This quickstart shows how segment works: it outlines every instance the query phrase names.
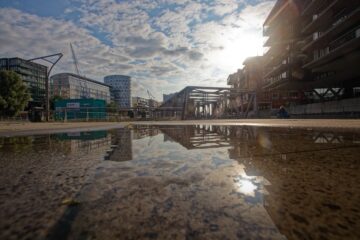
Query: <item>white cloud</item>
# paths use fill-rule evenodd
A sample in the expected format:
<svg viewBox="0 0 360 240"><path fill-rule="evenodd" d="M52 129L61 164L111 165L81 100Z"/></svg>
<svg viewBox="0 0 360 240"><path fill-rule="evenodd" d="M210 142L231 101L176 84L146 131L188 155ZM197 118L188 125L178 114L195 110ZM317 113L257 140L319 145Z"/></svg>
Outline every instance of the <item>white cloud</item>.
<svg viewBox="0 0 360 240"><path fill-rule="evenodd" d="M75 0L81 5L77 8L68 8L64 10L64 16L77 14L78 18L70 21L57 18L43 17L8 8L0 8L0 55L5 56L14 56L29 58L59 52L64 53L64 57L56 68L54 72L67 71L73 72L73 66L69 46L70 41L74 44L81 70L86 76L100 80L107 74L130 74L134 80L134 95L146 96L146 89L150 90L157 98L161 99L162 93L175 92L188 85L225 85L227 75L241 66L245 54L258 54L249 50L245 43L262 43L261 34L262 23L275 1L267 1L254 5L246 5L243 0L218 0L203 2L199 0L194 1L186 0L134 0L128 1L102 0ZM216 15L216 21L208 17Z"/></svg>

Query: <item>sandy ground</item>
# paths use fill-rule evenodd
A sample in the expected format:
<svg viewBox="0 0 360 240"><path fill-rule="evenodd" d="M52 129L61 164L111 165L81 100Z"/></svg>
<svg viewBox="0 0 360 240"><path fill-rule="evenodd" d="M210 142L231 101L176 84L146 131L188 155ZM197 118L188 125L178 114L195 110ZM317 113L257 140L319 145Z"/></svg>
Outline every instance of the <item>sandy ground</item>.
<svg viewBox="0 0 360 240"><path fill-rule="evenodd" d="M12 136L36 134L57 133L67 131L78 131L101 130L124 127L129 124L138 125L197 125L201 124L206 125L240 125L274 127L312 128L324 128L337 129L347 131L354 129L355 130L360 130L360 119L348 120L350 119L288 119L284 120L280 119L232 119L230 120L198 120L176 121L147 121L125 122L118 123L110 122L69 122L65 123L59 122L41 123L19 122L0 122L0 136Z"/></svg>

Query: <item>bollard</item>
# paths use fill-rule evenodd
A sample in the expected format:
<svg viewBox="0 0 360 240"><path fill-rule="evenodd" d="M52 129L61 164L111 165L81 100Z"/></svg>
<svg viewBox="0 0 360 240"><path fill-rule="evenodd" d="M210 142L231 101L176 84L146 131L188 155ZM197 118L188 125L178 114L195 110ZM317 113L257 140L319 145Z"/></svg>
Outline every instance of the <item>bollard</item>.
<svg viewBox="0 0 360 240"><path fill-rule="evenodd" d="M67 110L65 108L64 115L64 122L67 122Z"/></svg>

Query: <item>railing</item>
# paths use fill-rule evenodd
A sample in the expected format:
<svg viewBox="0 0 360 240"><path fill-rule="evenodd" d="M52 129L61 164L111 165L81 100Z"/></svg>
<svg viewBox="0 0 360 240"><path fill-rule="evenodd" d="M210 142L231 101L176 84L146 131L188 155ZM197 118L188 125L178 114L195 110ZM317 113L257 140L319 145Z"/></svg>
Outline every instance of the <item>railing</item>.
<svg viewBox="0 0 360 240"><path fill-rule="evenodd" d="M315 42L319 41L325 37L342 23L356 15L359 11L360 13L360 7L359 7L354 10L352 9L348 9L345 11L341 12L341 14L337 14L338 17L336 19L326 31L321 34L318 38L306 43L302 50L304 50L312 46ZM340 37L341 39L344 35ZM355 27L355 31L356 33L356 29ZM348 33L351 33L352 29L351 31Z"/></svg>
<svg viewBox="0 0 360 240"><path fill-rule="evenodd" d="M333 41L329 44L329 53L335 50L343 45L348 42L354 39L359 37L356 33L358 30L359 32L360 26L357 26L357 27Z"/></svg>
<svg viewBox="0 0 360 240"><path fill-rule="evenodd" d="M313 20L309 21L307 25L304 25L303 31L305 32L306 31L316 22L321 21L323 21L322 18L324 15L328 13L330 9L331 9L336 5L339 0L334 0L331 4L326 7L323 11L316 15L318 17L311 19Z"/></svg>

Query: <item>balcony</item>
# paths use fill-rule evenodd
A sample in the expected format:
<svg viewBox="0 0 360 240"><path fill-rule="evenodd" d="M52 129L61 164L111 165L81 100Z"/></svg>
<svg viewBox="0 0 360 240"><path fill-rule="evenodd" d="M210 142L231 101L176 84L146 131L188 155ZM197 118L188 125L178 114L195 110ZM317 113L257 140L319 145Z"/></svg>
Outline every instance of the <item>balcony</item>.
<svg viewBox="0 0 360 240"><path fill-rule="evenodd" d="M283 84L289 82L289 78L287 76L286 78L282 78L272 79L268 81L268 82L264 84L263 88L264 90L268 90L278 87L278 86Z"/></svg>
<svg viewBox="0 0 360 240"><path fill-rule="evenodd" d="M325 24L331 22L332 14L333 16L333 11L331 11L333 8L341 6L346 6L343 0L335 0L320 13L318 15L314 15L317 16L317 17L313 19L310 23L303 28L302 33L305 34L309 34L316 31L318 29Z"/></svg>
<svg viewBox="0 0 360 240"><path fill-rule="evenodd" d="M360 48L360 26L358 26L330 43L329 43L328 47L328 51L325 55L313 60L309 63L306 64L302 67L307 68L314 68L328 63L336 59L352 52L356 49Z"/></svg>
<svg viewBox="0 0 360 240"><path fill-rule="evenodd" d="M288 56L289 56L290 52L290 48L288 46L284 47L282 45L281 49L278 45L278 47L272 47L264 56L266 60L264 63L264 66L267 67L272 67L277 65L281 63L282 60Z"/></svg>
<svg viewBox="0 0 360 240"><path fill-rule="evenodd" d="M312 0L305 8L302 12L301 14L302 16L306 15L310 15L311 14L315 11L320 8L323 3L324 5L325 0Z"/></svg>
<svg viewBox="0 0 360 240"><path fill-rule="evenodd" d="M329 41L335 36L340 33L344 31L352 25L360 21L360 7L358 7L347 15L343 15L335 20L329 29L322 33L321 36L314 40L307 43L302 49L302 51L311 51L317 47L327 43Z"/></svg>
<svg viewBox="0 0 360 240"><path fill-rule="evenodd" d="M285 45L293 42L294 40L293 35L287 35L285 36L277 37L277 39L273 37L269 37L266 42L265 42L263 46L265 47L269 47L279 45Z"/></svg>
<svg viewBox="0 0 360 240"><path fill-rule="evenodd" d="M265 74L264 78L269 78L275 75L277 75L283 72L290 66L289 63L280 63L280 64L274 67L268 72Z"/></svg>
<svg viewBox="0 0 360 240"><path fill-rule="evenodd" d="M266 37L270 36L271 32L271 27L269 26L264 26L263 29L263 36Z"/></svg>

